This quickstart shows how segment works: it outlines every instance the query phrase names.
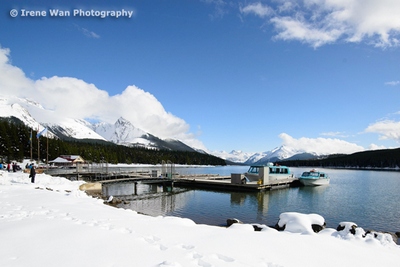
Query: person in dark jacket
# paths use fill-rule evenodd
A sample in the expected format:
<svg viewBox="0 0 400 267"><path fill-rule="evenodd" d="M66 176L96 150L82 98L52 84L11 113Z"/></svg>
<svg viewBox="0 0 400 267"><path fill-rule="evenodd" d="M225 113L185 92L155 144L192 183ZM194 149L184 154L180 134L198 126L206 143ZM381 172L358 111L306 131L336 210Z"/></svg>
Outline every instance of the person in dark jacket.
<svg viewBox="0 0 400 267"><path fill-rule="evenodd" d="M35 177L36 173L35 168L32 164L29 177L31 178L31 183L34 183L35 181Z"/></svg>

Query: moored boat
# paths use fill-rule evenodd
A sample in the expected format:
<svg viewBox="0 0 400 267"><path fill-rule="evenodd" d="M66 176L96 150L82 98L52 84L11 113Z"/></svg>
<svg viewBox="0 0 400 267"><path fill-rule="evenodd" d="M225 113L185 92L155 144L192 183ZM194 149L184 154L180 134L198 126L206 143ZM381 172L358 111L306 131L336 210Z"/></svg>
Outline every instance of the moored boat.
<svg viewBox="0 0 400 267"><path fill-rule="evenodd" d="M303 173L299 178L299 180L303 185L308 186L316 186L325 185L329 184L330 180L329 176L326 173L318 171L319 170L313 169L307 172L303 172Z"/></svg>
<svg viewBox="0 0 400 267"><path fill-rule="evenodd" d="M244 174L244 179L243 183L256 183L259 185L267 185L278 184L282 182L294 181L294 176L291 172L289 168L285 166L275 165L269 162L266 166L262 165L256 165L250 166L249 170Z"/></svg>

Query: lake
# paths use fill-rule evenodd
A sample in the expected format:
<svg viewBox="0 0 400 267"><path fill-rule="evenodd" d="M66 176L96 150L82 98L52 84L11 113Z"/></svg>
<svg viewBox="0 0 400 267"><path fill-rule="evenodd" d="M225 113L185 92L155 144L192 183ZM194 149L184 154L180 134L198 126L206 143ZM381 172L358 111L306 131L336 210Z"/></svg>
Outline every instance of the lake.
<svg viewBox="0 0 400 267"><path fill-rule="evenodd" d="M228 218L236 218L246 223L258 223L272 226L276 224L282 212L318 213L326 219L327 227L336 228L339 223L345 221L350 221L355 223L366 230L369 229L393 232L400 231L400 210L398 206L400 202L400 171L375 171L357 170L319 169L330 174L331 180L329 186L287 188L261 192L234 192L180 188L178 187L164 189L159 186L139 184L136 195L129 192L120 193L128 202L119 206L152 216L175 216L189 218L198 224L225 225ZM176 168L176 172L182 174L212 174L229 175L233 173L243 173L247 171L248 166L226 166L222 167ZM297 178L304 170L308 172L309 168L290 168ZM123 185L119 187L130 187L133 185Z"/></svg>

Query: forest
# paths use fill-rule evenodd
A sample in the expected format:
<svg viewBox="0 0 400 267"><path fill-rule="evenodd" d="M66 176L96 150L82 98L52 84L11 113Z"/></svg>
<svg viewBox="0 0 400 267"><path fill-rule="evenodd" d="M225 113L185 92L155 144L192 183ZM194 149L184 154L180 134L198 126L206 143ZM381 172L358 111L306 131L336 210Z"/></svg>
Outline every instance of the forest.
<svg viewBox="0 0 400 267"><path fill-rule="evenodd" d="M79 155L89 162L99 162L104 161L115 164L120 163L124 163L159 164L163 161L170 161L176 164L201 165L226 165L225 160L208 154L193 152L149 149L138 147L128 147L100 140L81 139L73 139L65 140L48 138L42 137L36 138L36 131L33 131L19 120L12 118L0 118L0 160L6 162L14 160L21 161L32 156L33 160L38 160L38 141L39 143L40 159L46 161L47 157L50 161L61 155Z"/></svg>
<svg viewBox="0 0 400 267"><path fill-rule="evenodd" d="M368 151L360 152L348 155L342 154L337 154L331 155L322 159L298 160L284 160L279 162L279 164L295 167L317 167L340 168L349 168L372 169L396 169L400 168L400 148L394 149L372 150Z"/></svg>

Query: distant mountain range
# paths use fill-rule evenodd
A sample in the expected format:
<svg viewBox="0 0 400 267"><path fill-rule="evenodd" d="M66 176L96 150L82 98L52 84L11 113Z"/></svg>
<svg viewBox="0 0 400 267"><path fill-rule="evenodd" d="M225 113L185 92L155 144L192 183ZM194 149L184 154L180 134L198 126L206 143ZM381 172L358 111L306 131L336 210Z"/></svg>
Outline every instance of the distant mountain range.
<svg viewBox="0 0 400 267"><path fill-rule="evenodd" d="M263 152L251 153L235 150L228 153L223 151L217 152L210 152L200 151L187 145L180 140L170 139L161 139L136 127L129 121L121 117L113 124L102 122L92 123L82 119L62 118L55 115L53 111L46 109L39 103L25 99L14 97L0 97L0 117L14 117L19 119L27 126L35 130L47 128L47 137L65 139L89 139L106 141L130 147L142 147L152 149L161 149L183 151L194 151L211 154L226 160L228 162L250 165L253 164L262 165L267 163L285 159L310 159L324 157L310 151L301 151L285 146L278 147L270 151Z"/></svg>
<svg viewBox="0 0 400 267"><path fill-rule="evenodd" d="M326 155L320 155L316 153L312 152L307 152L299 150L296 150L286 146L280 146L270 151L253 153L249 153L241 151L234 150L229 153L223 151L219 152L214 152L213 155L217 156L231 162L240 163L247 165L264 165L270 162L274 162L286 159L293 160L315 159L322 158L326 157Z"/></svg>

